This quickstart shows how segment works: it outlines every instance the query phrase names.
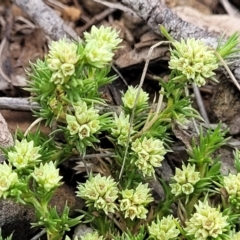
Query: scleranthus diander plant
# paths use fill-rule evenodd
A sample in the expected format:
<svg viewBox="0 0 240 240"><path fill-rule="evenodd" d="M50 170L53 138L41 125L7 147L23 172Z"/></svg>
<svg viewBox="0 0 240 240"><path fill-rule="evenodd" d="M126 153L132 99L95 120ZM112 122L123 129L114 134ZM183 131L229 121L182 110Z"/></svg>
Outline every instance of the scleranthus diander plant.
<svg viewBox="0 0 240 240"><path fill-rule="evenodd" d="M31 206L35 209L37 221L32 226L46 229L48 240L72 239L65 233L78 224L82 225L86 224L93 230L81 236L75 236L72 240L114 239L112 240L179 239L194 240L239 239L239 196L240 188L237 183L240 179L240 155L237 149L234 154L237 174L229 173L226 177L220 172L221 162L213 153L227 142L226 133L219 124L215 129L204 130L201 126L202 119L197 111L192 107L190 98L186 93L185 89L190 82L202 87L208 79L216 81L213 77L219 65L219 56L225 58L232 54L238 42L236 33L224 44L220 43L216 49L210 48L199 40L191 39L174 41L163 28L163 32L171 41L169 66L170 72L168 80L159 79L160 90L157 103L149 103L149 94L141 88L141 83L138 87L129 86L126 92L122 92L122 104L117 112L106 111L108 105L102 96L100 88L112 82L117 76L110 76L111 63L115 51L121 42L117 31L109 27L92 27L90 33L86 32L83 39L76 42L65 39L50 43L49 52L45 59L32 64L29 73L29 86L25 89L31 93L31 101L36 102L40 105L40 110L33 113L53 129L49 137L40 132L24 134L17 132L14 146L3 150L7 159L0 167L0 197L12 199L17 202ZM77 185L76 195L85 201L85 207L77 211L79 216L71 219L67 205L60 214L49 203L58 187L62 185L64 180L59 171L59 165L73 156L80 156L76 169L83 162L87 179ZM163 179L164 174L156 174L156 169L160 169L166 160L168 152L172 151L172 140L176 127L185 130L192 121L196 121L198 135L185 145L189 158L181 167L175 168L170 180ZM97 154L101 151L108 154L108 159L102 158L99 162L99 168L90 169L86 155L92 153ZM155 188L157 184L160 188L161 195L157 197ZM57 138L57 134L61 135L62 141ZM104 145L100 142L104 138Z"/></svg>

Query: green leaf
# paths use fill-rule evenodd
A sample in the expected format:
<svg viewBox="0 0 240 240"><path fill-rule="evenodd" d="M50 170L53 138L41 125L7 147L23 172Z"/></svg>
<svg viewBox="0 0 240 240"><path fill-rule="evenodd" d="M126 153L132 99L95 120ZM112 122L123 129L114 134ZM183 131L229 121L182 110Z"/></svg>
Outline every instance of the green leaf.
<svg viewBox="0 0 240 240"><path fill-rule="evenodd" d="M236 32L234 34L229 37L225 43L223 43L223 36L219 41L216 50L223 59L227 58L228 57L232 54L240 52L240 47L236 48L239 43L239 34L240 33Z"/></svg>
<svg viewBox="0 0 240 240"><path fill-rule="evenodd" d="M0 240L12 240L13 233L8 237L7 238L3 238L2 235L2 231L0 227Z"/></svg>
<svg viewBox="0 0 240 240"><path fill-rule="evenodd" d="M213 153L219 148L224 145L225 145L228 140L228 138L224 138L225 134L226 134L227 130L222 130L221 128L221 124L218 124L218 125L214 130L208 129L205 135L202 130L204 129L200 128L200 133L199 140L193 140L192 143L192 149L187 151L190 157L189 161L195 163L200 166L201 166L205 163L212 163L211 153L212 154Z"/></svg>
<svg viewBox="0 0 240 240"><path fill-rule="evenodd" d="M160 25L160 31L163 35L164 36L169 40L169 41L174 42L174 40L163 25Z"/></svg>

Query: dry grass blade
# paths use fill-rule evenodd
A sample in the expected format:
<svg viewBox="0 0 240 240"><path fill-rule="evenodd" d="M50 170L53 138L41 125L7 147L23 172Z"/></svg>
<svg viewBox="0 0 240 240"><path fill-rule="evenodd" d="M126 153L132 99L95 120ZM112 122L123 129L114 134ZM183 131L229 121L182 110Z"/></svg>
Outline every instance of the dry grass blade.
<svg viewBox="0 0 240 240"><path fill-rule="evenodd" d="M225 61L224 60L216 50L215 53L217 57L223 65L226 70L228 73L233 82L240 92L240 86L238 82L228 66L227 65Z"/></svg>

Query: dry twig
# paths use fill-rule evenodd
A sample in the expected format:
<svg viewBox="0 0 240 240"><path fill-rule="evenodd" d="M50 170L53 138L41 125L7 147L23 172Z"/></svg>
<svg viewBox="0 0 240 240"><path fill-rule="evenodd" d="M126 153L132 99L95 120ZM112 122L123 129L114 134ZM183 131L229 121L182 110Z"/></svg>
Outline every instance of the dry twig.
<svg viewBox="0 0 240 240"><path fill-rule="evenodd" d="M46 5L44 4L42 0L14 0L14 3L23 11L37 24L44 30L44 32L54 40L57 40L65 37L72 38L76 40L77 40L78 37L74 30L70 27L65 24L63 20L56 13L56 12Z"/></svg>
<svg viewBox="0 0 240 240"><path fill-rule="evenodd" d="M234 7L231 3L230 4L228 0L220 0L220 2L223 6L228 14L231 16L240 17L240 14L236 7Z"/></svg>
<svg viewBox="0 0 240 240"><path fill-rule="evenodd" d="M34 102L30 102L30 99L28 98L18 98L4 97L0 97L0 109L6 109L11 110L24 111L37 110L41 109L41 107L38 103ZM111 112L115 112L118 114L120 113L121 109L121 107L119 106L96 106L97 109L102 113Z"/></svg>
<svg viewBox="0 0 240 240"><path fill-rule="evenodd" d="M111 14L115 11L117 10L113 9L109 9L111 8L107 9L100 13L101 14L96 15L92 18L82 27L78 29L77 30L77 31L79 35L83 33L85 31L90 27L103 19L107 16Z"/></svg>

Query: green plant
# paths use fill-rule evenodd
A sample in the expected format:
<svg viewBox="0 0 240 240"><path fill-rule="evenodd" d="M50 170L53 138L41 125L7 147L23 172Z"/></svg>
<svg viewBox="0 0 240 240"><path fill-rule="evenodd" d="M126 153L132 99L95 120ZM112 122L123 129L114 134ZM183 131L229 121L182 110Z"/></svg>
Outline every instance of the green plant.
<svg viewBox="0 0 240 240"><path fill-rule="evenodd" d="M12 235L14 234L12 234L8 237L4 239L2 238L1 229L0 227L0 240L12 240Z"/></svg>
<svg viewBox="0 0 240 240"><path fill-rule="evenodd" d="M120 112L105 112L101 110L109 105L101 95L99 88L113 81L116 76L109 76L113 52L121 41L116 31L108 27L92 28L91 33L85 33L83 41L73 42L63 39L51 44L49 53L43 61L39 60L33 65L29 75L30 79L27 91L31 92L31 99L42 107L33 113L39 118L37 122L44 120L47 125L53 128L50 135L46 136L40 132L16 135L15 146L8 149L3 149L8 160L0 166L0 197L11 198L21 203L30 205L35 209L37 220L32 226L45 228L49 240L64 239L64 233L80 222L90 225L94 232L81 236L81 239L130 239L134 240L151 239L207 239L233 239L239 237L239 186L232 183L239 180L239 174L224 176L220 173L221 162L213 153L227 142L226 131L222 131L220 123L215 129L204 130L200 126L202 119L196 110L192 107L190 98L186 93L185 88L190 82L200 86L204 85L209 78L215 81L213 77L220 61L215 50L209 48L199 40L191 39L175 42L163 28L163 32L172 42L171 55L169 65L171 72L167 81L159 78L160 91L157 103L150 104L148 94L139 87L129 86L127 91L122 93L122 104ZM78 184L76 194L87 202L85 208L79 210L79 217L73 219L69 218L69 210L66 205L61 215L49 203L55 191L62 183L62 178L59 174L58 165L73 155L82 156L88 178L86 182ZM180 168L176 168L170 182L155 174L155 168L161 167L166 155L171 149L173 130L176 126L182 130L192 121L199 121L196 128L200 135L187 145L188 160ZM90 152L96 153L100 150L109 154L110 161L100 160L101 175L90 170L84 157ZM219 44L217 50L221 57L226 57L233 52L238 42L235 34L226 44ZM162 186L164 197L157 201L153 198L150 183L153 179ZM104 137L110 147L103 149L100 139ZM239 152L235 151L236 168L239 172ZM59 133L64 137L60 143L55 137ZM223 195L223 189L228 193Z"/></svg>

